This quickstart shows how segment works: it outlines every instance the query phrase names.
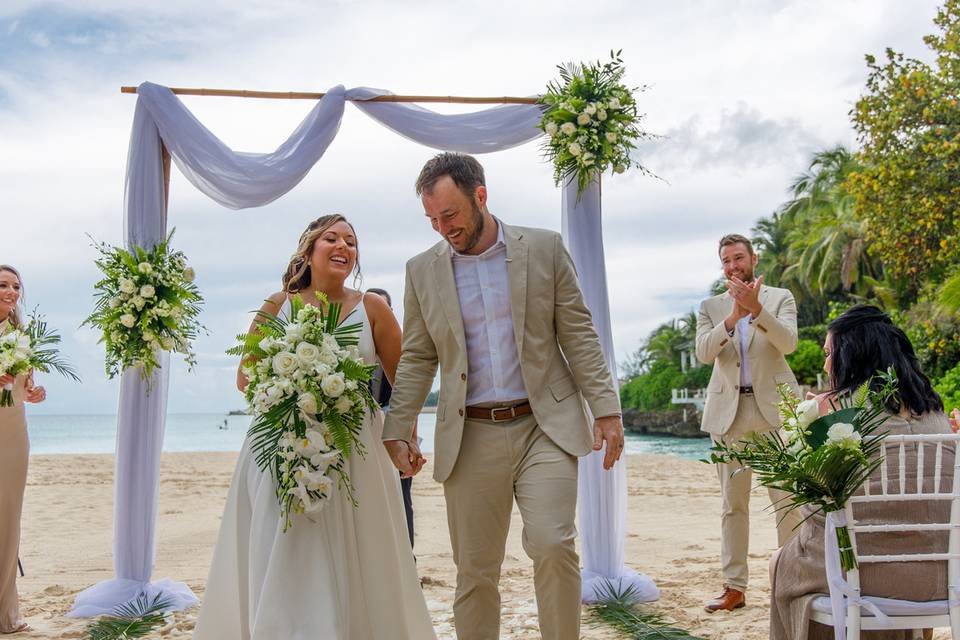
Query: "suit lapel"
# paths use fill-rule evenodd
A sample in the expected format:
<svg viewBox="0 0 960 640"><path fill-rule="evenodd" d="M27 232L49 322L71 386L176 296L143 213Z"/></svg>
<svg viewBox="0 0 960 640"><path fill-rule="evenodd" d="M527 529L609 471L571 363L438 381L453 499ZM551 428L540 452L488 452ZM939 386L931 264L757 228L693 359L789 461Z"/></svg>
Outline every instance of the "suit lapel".
<svg viewBox="0 0 960 640"><path fill-rule="evenodd" d="M436 251L432 264L432 269L437 291L442 301L441 306L449 323L456 340L461 348L465 351L466 347L462 317L449 248L444 242Z"/></svg>
<svg viewBox="0 0 960 640"><path fill-rule="evenodd" d="M522 357L527 293L528 269L528 245L522 233L509 226L497 221L502 225L507 252L507 267L510 303L517 351Z"/></svg>
<svg viewBox="0 0 960 640"><path fill-rule="evenodd" d="M748 339L748 351L752 344L757 332L756 319L754 319L754 322L750 323L750 335ZM768 290L765 286L761 286L761 290L759 294L758 298L762 306L765 303L767 295Z"/></svg>

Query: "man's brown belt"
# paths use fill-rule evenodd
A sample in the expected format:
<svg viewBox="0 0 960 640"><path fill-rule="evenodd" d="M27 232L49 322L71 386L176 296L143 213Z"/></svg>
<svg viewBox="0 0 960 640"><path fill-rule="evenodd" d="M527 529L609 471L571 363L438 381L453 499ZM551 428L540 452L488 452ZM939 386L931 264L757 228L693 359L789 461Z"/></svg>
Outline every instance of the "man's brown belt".
<svg viewBox="0 0 960 640"><path fill-rule="evenodd" d="M485 420L497 422L511 420L517 417L530 414L532 413L532 409L528 401L523 402L509 407L502 407L490 408L471 406L466 407L466 417L472 419Z"/></svg>

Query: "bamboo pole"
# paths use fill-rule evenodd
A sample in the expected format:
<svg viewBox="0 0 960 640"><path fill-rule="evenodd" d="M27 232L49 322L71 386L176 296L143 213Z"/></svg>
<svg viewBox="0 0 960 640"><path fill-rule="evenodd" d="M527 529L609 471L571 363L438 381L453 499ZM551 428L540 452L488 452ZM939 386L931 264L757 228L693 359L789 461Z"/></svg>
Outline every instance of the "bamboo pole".
<svg viewBox="0 0 960 640"><path fill-rule="evenodd" d="M433 96L419 95L384 95L372 98L364 102L445 103L472 104L534 104L538 103L538 98L505 96L497 97ZM285 92L219 89L195 88L174 88L169 88L174 94L181 95L253 98L278 99L298 99L317 100L323 97L326 93L312 92ZM121 93L137 94L137 87L131 86L121 86Z"/></svg>

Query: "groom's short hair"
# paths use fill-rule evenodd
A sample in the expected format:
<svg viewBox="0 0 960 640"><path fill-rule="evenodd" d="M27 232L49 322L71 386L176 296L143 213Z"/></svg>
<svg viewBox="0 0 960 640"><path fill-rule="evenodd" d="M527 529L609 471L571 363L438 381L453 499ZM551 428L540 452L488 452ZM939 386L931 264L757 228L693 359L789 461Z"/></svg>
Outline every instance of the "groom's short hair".
<svg viewBox="0 0 960 640"><path fill-rule="evenodd" d="M444 176L449 176L463 193L472 198L478 186L485 186L485 178L483 168L475 158L469 155L451 152L444 152L433 157L423 166L415 186L417 195L430 194L437 181Z"/></svg>

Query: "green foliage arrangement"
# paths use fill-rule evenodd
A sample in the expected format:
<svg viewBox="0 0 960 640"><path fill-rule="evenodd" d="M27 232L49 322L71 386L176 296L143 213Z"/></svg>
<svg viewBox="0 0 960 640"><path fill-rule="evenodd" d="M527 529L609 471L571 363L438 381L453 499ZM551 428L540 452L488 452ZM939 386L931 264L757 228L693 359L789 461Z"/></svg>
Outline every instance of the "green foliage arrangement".
<svg viewBox="0 0 960 640"><path fill-rule="evenodd" d="M778 386L782 400L779 405L785 437L778 431L761 434L751 434L745 441L737 443L715 442L710 459L702 461L711 464L737 462L753 471L761 485L783 491L790 497L778 506L778 510L808 506L813 508L812 513L842 511L851 497L858 491L880 463L879 453L887 433L879 431L889 417L885 408L888 400L896 393L897 381L896 374L892 368L879 376L884 384L877 390L871 389L869 380L851 397L841 397L832 401L833 412L821 417L816 399L800 401L786 384ZM857 565L846 526L838 526L837 532L843 570L855 569Z"/></svg>
<svg viewBox="0 0 960 640"><path fill-rule="evenodd" d="M589 607L594 622L609 625L632 640L703 640L702 638L692 635L687 631L674 626L663 616L656 612L640 610L637 605L637 594L633 587L621 590L609 581L601 585L599 592L600 602Z"/></svg>
<svg viewBox="0 0 960 640"><path fill-rule="evenodd" d="M611 53L611 61L604 64L598 62L558 67L561 80L550 82L540 100L545 107L544 115L539 125L548 137L543 146L543 155L555 165L554 178L557 186L576 176L579 193L608 168L615 173L622 173L632 166L646 173L651 173L630 155L639 140L653 137L638 127L641 117L637 112L637 105L631 89L621 83L625 70L619 51Z"/></svg>
<svg viewBox="0 0 960 640"><path fill-rule="evenodd" d="M101 617L89 624L86 629L87 640L130 640L146 637L165 622L164 611L170 607L170 603L159 594L151 600L146 594L142 594L134 601L117 607L113 615Z"/></svg>
<svg viewBox="0 0 960 640"><path fill-rule="evenodd" d="M317 296L324 308L304 303L298 294L291 299L289 318L258 311L256 330L238 336L239 344L226 353L242 357L243 371L248 380L245 396L254 418L249 435L258 466L273 475L277 484L277 497L284 520L284 532L290 528L294 514L312 515L322 510L327 503L337 481L353 501L353 489L345 463L354 454L364 455L365 450L359 438L366 410L377 408L367 384L376 365L364 363L357 348L361 323L340 325L341 304L329 303L319 291Z"/></svg>
<svg viewBox="0 0 960 640"><path fill-rule="evenodd" d="M128 250L99 243L93 244L101 255L95 262L104 277L95 284L96 300L94 311L82 323L101 330L100 342L106 345L106 374L112 378L126 368L136 367L147 381L158 364L158 353L162 350L184 354L190 370L197 364L191 345L203 327L197 319L204 301L194 281L195 275L184 254L170 249L173 232L166 239L149 250L139 247Z"/></svg>

